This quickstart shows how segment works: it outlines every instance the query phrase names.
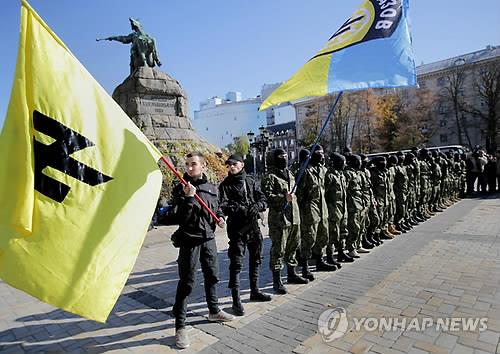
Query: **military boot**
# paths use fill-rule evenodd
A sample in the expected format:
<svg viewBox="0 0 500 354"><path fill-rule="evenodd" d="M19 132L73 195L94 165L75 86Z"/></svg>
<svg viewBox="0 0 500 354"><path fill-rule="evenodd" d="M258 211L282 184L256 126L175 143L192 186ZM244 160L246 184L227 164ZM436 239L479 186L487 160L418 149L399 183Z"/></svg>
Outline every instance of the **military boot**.
<svg viewBox="0 0 500 354"><path fill-rule="evenodd" d="M362 244L362 248L369 250L369 249L373 249L375 247L369 239L368 240L368 235L367 235L362 239L361 246Z"/></svg>
<svg viewBox="0 0 500 354"><path fill-rule="evenodd" d="M276 293L280 295L283 295L287 293L287 290L283 284L281 278L281 271L278 270L273 272L273 288Z"/></svg>
<svg viewBox="0 0 500 354"><path fill-rule="evenodd" d="M342 267L341 263L337 262L334 258L332 254L328 254L326 258L326 262L335 266L339 269Z"/></svg>
<svg viewBox="0 0 500 354"><path fill-rule="evenodd" d="M315 256L316 264L316 271L333 271L337 270L336 266L332 264L330 264L324 261L322 256Z"/></svg>
<svg viewBox="0 0 500 354"><path fill-rule="evenodd" d="M298 275L296 272L295 266L288 265L287 268L287 283L290 284L308 284L309 280Z"/></svg>
<svg viewBox="0 0 500 354"><path fill-rule="evenodd" d="M234 288L231 290L233 303L232 306L232 311L235 316L242 316L245 314L244 309L241 303L240 296L239 288Z"/></svg>
<svg viewBox="0 0 500 354"><path fill-rule="evenodd" d="M250 301L263 302L271 301L271 296L260 291L258 286L259 280L259 268L260 268L259 264L256 264L250 268L250 290L251 288L250 297Z"/></svg>
<svg viewBox="0 0 500 354"><path fill-rule="evenodd" d="M373 234L373 239L378 243L377 246L379 246L383 244L383 240L381 238L380 232L378 232Z"/></svg>
<svg viewBox="0 0 500 354"><path fill-rule="evenodd" d="M343 249L339 249L337 257L338 262L342 262L349 263L354 262L354 259L346 254L345 254Z"/></svg>
<svg viewBox="0 0 500 354"><path fill-rule="evenodd" d="M301 261L302 277L309 280L309 281L313 281L315 279L313 274L310 272L309 267L308 261L307 259Z"/></svg>
<svg viewBox="0 0 500 354"><path fill-rule="evenodd" d="M390 224L388 228L388 231L392 234L398 236L396 235L400 235L403 233L400 231L396 230L395 226L392 224Z"/></svg>

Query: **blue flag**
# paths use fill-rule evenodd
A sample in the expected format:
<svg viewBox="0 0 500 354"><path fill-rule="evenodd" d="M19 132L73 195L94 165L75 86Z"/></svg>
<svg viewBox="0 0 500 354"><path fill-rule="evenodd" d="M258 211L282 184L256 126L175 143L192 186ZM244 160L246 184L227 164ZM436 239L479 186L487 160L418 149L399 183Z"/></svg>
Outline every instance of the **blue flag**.
<svg viewBox="0 0 500 354"><path fill-rule="evenodd" d="M302 67L294 76L279 87L264 101L260 108L261 110L285 102L309 96L322 96L333 92L374 88L384 88L416 85L416 74L415 65L408 22L408 0L365 0L354 13L329 39L325 46Z"/></svg>

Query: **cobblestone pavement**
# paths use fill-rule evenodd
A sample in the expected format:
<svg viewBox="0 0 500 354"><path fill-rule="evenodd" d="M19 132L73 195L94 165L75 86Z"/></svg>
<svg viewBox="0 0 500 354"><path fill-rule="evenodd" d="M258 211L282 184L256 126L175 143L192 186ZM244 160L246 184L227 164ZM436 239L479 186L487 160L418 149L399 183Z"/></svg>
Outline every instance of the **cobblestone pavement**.
<svg viewBox="0 0 500 354"><path fill-rule="evenodd" d="M201 275L190 299L188 322L193 344L182 353L291 353L500 353L500 200L496 194L495 198L463 200L407 233L397 237L351 264L345 264L341 270L331 273L316 273L317 280L306 285L291 285L289 295L273 297L270 303L250 303L248 291L243 292L246 315L224 325L208 322ZM177 282L176 251L169 239L172 227L162 227L149 232L136 264L124 290L106 324L86 320L45 304L0 282L0 353L41 352L117 352L150 353L175 352L173 319L171 312ZM354 319L369 318L376 320L393 318L411 320L425 318L435 319L466 318L487 318L487 331L460 331L432 326L422 331L400 326L394 330L383 328L355 327ZM345 336L328 342L324 341L318 331L318 319L321 313L339 306L346 310L349 326ZM221 307L225 309L231 306L230 293L226 287L228 278L227 239L223 230L217 236L221 282L218 288ZM271 275L268 269L270 239L266 238L261 286L271 293ZM244 290L248 288L248 275L246 267L242 274Z"/></svg>

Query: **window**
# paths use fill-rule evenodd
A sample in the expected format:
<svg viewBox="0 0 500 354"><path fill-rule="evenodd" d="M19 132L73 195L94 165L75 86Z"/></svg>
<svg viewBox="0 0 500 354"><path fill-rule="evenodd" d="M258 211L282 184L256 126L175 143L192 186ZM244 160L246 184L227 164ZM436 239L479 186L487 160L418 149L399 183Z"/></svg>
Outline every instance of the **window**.
<svg viewBox="0 0 500 354"><path fill-rule="evenodd" d="M423 81L419 81L418 83L421 89L422 88L426 88L426 81L422 80Z"/></svg>
<svg viewBox="0 0 500 354"><path fill-rule="evenodd" d="M437 80L437 86L444 86L445 82L445 77L439 77Z"/></svg>
<svg viewBox="0 0 500 354"><path fill-rule="evenodd" d="M447 121L445 120L440 120L439 125L441 127L446 127L447 125Z"/></svg>
<svg viewBox="0 0 500 354"><path fill-rule="evenodd" d="M295 157L295 152L294 151L290 151L290 159L294 159Z"/></svg>
<svg viewBox="0 0 500 354"><path fill-rule="evenodd" d="M292 146L294 146L294 139L290 139L289 145Z"/></svg>
<svg viewBox="0 0 500 354"><path fill-rule="evenodd" d="M445 105L442 103L440 103L438 107L438 112L441 114L446 114L447 112L446 105Z"/></svg>
<svg viewBox="0 0 500 354"><path fill-rule="evenodd" d="M448 138L446 134L441 134L440 137L440 142L442 143L446 143L448 140Z"/></svg>

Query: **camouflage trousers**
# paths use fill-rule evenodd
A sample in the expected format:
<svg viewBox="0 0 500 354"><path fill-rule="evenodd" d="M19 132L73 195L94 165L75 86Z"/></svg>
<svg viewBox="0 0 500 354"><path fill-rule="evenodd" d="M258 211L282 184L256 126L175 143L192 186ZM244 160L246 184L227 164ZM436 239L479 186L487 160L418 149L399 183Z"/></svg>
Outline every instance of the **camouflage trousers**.
<svg viewBox="0 0 500 354"><path fill-rule="evenodd" d="M300 225L292 225L288 227L279 227L269 226L269 235L271 240L270 259L270 271L277 271L283 269L285 263L290 266L297 266L297 262L295 254L300 245Z"/></svg>
<svg viewBox="0 0 500 354"><path fill-rule="evenodd" d="M301 222L300 232L301 236L300 240L301 246L301 257L304 259L310 259L313 255L318 256L323 254L323 250L328 243L328 221L325 217L313 223L307 222Z"/></svg>
<svg viewBox="0 0 500 354"><path fill-rule="evenodd" d="M394 223L397 224L401 223L405 217L407 213L407 198L405 194L397 194L396 197L395 201L396 203L396 207L394 219Z"/></svg>
<svg viewBox="0 0 500 354"><path fill-rule="evenodd" d="M372 205L369 207L367 220L366 224L367 226L367 234L372 235L379 232L380 230L380 220L379 216L377 212L377 209L375 205Z"/></svg>
<svg viewBox="0 0 500 354"><path fill-rule="evenodd" d="M363 225L364 220L363 209L352 209L348 211L348 217L347 221L348 227L348 236L346 240L346 250L351 251L357 249L357 241L360 236Z"/></svg>
<svg viewBox="0 0 500 354"><path fill-rule="evenodd" d="M329 233L328 244L326 250L326 255L333 255L334 250L345 250L345 243L348 236L348 231L347 216L343 215L338 217L329 218Z"/></svg>

